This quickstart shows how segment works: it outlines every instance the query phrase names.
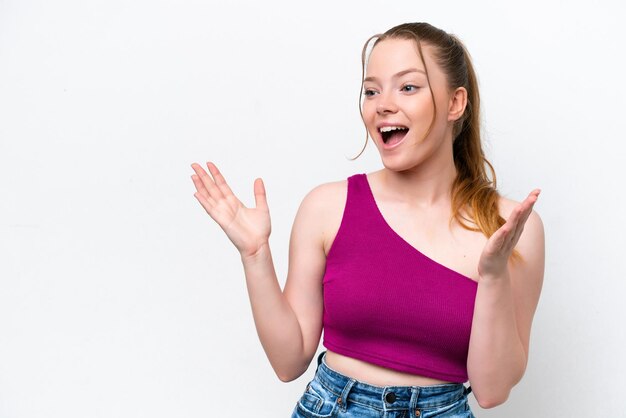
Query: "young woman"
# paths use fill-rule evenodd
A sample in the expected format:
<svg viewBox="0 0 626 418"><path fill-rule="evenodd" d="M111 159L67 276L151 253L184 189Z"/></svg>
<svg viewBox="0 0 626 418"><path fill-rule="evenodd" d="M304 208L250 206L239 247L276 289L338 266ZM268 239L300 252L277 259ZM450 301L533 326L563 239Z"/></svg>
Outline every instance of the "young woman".
<svg viewBox="0 0 626 418"><path fill-rule="evenodd" d="M206 163L210 175L197 163L192 164L196 198L240 252L258 335L276 375L285 383L301 376L308 368L318 348L323 328L325 349L318 357L317 371L293 410L293 417L473 417L466 398L471 390L482 408L490 408L503 403L526 370L531 324L541 291L544 266L544 235L541 219L532 209L540 190L534 190L520 203L501 197L496 190L495 174L481 147L478 85L469 54L458 38L426 23L401 24L367 41L363 49L362 119L381 157L383 169L318 186L306 195L297 212L290 240L288 276L282 292L277 280L268 243L271 228L263 181L254 180L255 208L246 208L234 195L214 163ZM372 39L374 43L366 63L366 52Z"/></svg>

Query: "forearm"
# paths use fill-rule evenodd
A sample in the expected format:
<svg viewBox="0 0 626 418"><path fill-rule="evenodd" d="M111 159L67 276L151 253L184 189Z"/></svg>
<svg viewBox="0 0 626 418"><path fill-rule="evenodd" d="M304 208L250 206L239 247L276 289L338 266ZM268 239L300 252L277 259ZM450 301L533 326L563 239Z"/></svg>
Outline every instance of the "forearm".
<svg viewBox="0 0 626 418"><path fill-rule="evenodd" d="M480 278L475 303L467 366L471 385L476 398L481 406L489 408L502 403L507 399L511 388L522 378L526 365L526 355L518 332L510 278L508 274L502 277L494 278Z"/></svg>
<svg viewBox="0 0 626 418"><path fill-rule="evenodd" d="M294 312L284 295L278 282L269 245L265 245L253 256L242 257L248 292L257 333L268 358L277 376L283 381L293 380L302 374L308 365L303 358L303 342L301 328Z"/></svg>

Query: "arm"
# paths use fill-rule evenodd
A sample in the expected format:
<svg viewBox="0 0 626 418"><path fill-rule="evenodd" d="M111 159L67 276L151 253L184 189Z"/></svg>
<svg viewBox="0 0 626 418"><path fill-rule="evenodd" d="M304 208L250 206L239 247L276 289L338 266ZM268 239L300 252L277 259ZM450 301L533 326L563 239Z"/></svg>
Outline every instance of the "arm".
<svg viewBox="0 0 626 418"><path fill-rule="evenodd" d="M290 237L288 273L283 292L279 289L268 245L255 256L242 258L251 305L258 335L268 358L280 380L286 382L294 380L306 372L318 347L322 330L323 303L322 282L326 259L323 247L321 220L324 186L319 186L306 195L297 212Z"/></svg>
<svg viewBox="0 0 626 418"><path fill-rule="evenodd" d="M479 264L479 283L476 297L468 357L468 372L472 388L479 405L484 408L490 408L505 402L511 390L521 379L525 371L528 359L531 324L538 302L543 281L544 263L544 233L541 218L531 209L539 193L533 193L512 211L505 224L488 241ZM518 262L508 262L508 258L514 246L525 260Z"/></svg>
<svg viewBox="0 0 626 418"><path fill-rule="evenodd" d="M272 366L280 380L289 381L298 377L306 371L317 349L321 333L323 305L321 281L325 266L320 211L323 207L320 200L324 187L320 186L309 193L304 199L297 213L291 236L289 271L284 293L280 290L268 242L271 229L265 191L262 180L255 181L254 187L256 208L246 208L233 194L215 164L207 163L212 178L197 164L191 165L196 173L192 178L197 191L194 195L212 218L217 222L240 252L255 324L261 343Z"/></svg>

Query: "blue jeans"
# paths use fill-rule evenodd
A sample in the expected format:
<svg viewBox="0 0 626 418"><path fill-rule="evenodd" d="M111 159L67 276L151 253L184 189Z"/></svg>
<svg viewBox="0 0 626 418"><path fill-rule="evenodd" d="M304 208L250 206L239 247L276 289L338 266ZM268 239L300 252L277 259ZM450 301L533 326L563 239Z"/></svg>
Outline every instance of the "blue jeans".
<svg viewBox="0 0 626 418"><path fill-rule="evenodd" d="M450 383L425 386L374 386L346 376L328 367L324 358L325 350L318 357L318 366L313 380L309 382L304 393L293 410L292 418L326 418L330 417L361 418L418 418L445 417L474 418L468 403L467 396L471 391L471 387L466 387L461 383Z"/></svg>

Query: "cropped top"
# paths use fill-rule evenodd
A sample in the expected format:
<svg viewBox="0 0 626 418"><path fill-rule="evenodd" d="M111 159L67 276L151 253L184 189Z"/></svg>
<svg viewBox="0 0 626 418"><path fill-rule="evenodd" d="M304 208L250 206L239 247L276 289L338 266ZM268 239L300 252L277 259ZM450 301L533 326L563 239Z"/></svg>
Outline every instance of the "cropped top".
<svg viewBox="0 0 626 418"><path fill-rule="evenodd" d="M381 214L373 195L366 174L356 174L348 178L347 199L339 229L327 257L323 283L323 345L329 350L357 359L398 371L430 377L451 382L462 383L468 380L466 363L477 287L477 282L436 262L418 251L392 229Z"/></svg>

